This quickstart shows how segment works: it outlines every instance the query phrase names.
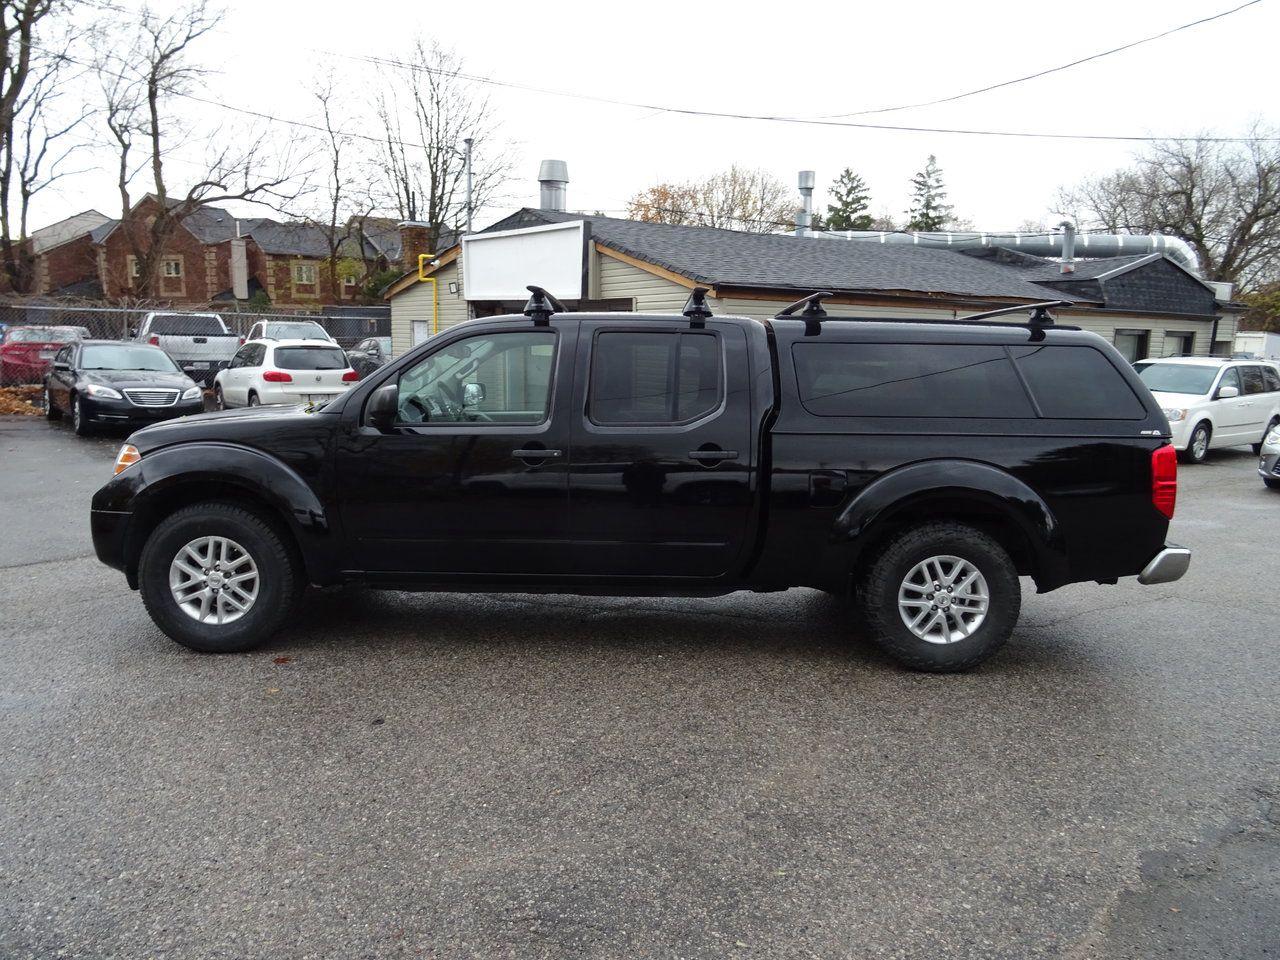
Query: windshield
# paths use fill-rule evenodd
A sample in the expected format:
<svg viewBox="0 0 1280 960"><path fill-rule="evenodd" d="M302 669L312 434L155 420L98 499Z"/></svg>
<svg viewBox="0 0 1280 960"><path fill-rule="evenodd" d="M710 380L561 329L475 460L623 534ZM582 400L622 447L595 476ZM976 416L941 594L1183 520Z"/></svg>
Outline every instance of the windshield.
<svg viewBox="0 0 1280 960"><path fill-rule="evenodd" d="M276 367L283 370L327 370L346 369L347 363L344 352L339 347L309 346L281 347L274 351L274 362Z"/></svg>
<svg viewBox="0 0 1280 960"><path fill-rule="evenodd" d="M99 345L87 346L82 350L81 369L136 370L175 373L180 372L175 364L162 350L148 346L120 344L122 345Z"/></svg>
<svg viewBox="0 0 1280 960"><path fill-rule="evenodd" d="M153 334L198 335L216 335L224 333L225 329L220 319L216 316L180 315L162 315L153 317L147 332Z"/></svg>
<svg viewBox="0 0 1280 960"><path fill-rule="evenodd" d="M6 342L67 343L87 335L87 331L82 331L82 328L68 327L14 327L7 330Z"/></svg>
<svg viewBox="0 0 1280 960"><path fill-rule="evenodd" d="M279 339L315 339L328 340L328 336L321 324L311 321L301 321L297 322L275 322L267 324L267 336Z"/></svg>
<svg viewBox="0 0 1280 960"><path fill-rule="evenodd" d="M1135 364L1135 369L1148 388L1153 391L1197 395L1203 395L1208 393L1219 371L1219 367L1185 364L1179 364L1154 362Z"/></svg>

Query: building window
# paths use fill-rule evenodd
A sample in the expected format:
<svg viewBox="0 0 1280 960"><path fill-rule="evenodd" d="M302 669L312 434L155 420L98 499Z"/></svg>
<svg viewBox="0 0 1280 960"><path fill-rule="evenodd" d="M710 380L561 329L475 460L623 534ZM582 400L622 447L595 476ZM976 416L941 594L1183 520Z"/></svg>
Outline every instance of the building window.
<svg viewBox="0 0 1280 960"><path fill-rule="evenodd" d="M343 278L343 286L347 288L351 288L355 287L356 283L356 277L349 275Z"/></svg>
<svg viewBox="0 0 1280 960"><path fill-rule="evenodd" d="M181 278L183 275L182 262L181 258L165 258L162 263L162 275L166 278Z"/></svg>
<svg viewBox="0 0 1280 960"><path fill-rule="evenodd" d="M300 284L307 285L316 283L317 274L316 265L313 263L300 262L293 265L293 278L295 283Z"/></svg>
<svg viewBox="0 0 1280 960"><path fill-rule="evenodd" d="M140 264L136 257L131 256L128 258L129 264L129 269L130 275L134 280L141 276Z"/></svg>
<svg viewBox="0 0 1280 960"><path fill-rule="evenodd" d="M1194 333L1178 331L1166 331L1164 337L1164 357L1180 357L1193 355Z"/></svg>
<svg viewBox="0 0 1280 960"><path fill-rule="evenodd" d="M1117 329L1113 341L1116 348L1126 360L1132 363L1148 357L1148 345L1149 331Z"/></svg>

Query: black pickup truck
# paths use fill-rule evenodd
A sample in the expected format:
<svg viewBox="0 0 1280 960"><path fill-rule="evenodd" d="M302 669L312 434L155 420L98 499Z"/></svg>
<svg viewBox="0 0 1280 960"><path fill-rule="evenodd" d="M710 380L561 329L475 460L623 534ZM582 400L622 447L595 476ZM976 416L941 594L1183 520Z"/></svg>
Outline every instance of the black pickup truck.
<svg viewBox="0 0 1280 960"><path fill-rule="evenodd" d="M1176 460L1164 414L1140 379L1111 346L1094 334L1055 324L1043 307L1026 323L881 321L828 316L817 293L770 321L712 316L698 290L683 315L569 314L535 287L526 313L461 323L401 356L322 408L264 407L183 418L138 431L121 450L114 477L92 499L92 532L99 559L124 573L162 631L200 651L239 651L261 643L283 624L305 586L357 583L389 589L690 596L809 587L852 597L861 631L915 669L954 670L977 664L1007 641L1019 615L1022 576L1043 592L1077 581L1166 583L1185 573L1191 553L1164 542L1176 494Z"/></svg>

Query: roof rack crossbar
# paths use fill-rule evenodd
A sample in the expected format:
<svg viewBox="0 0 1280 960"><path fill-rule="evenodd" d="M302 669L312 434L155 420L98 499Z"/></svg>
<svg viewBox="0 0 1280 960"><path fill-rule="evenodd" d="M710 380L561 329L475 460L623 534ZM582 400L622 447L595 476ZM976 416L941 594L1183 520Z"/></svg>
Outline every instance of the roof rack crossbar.
<svg viewBox="0 0 1280 960"><path fill-rule="evenodd" d="M989 318L1027 311L1031 311L1030 325L1040 326L1053 325L1055 321L1048 311L1052 309L1071 305L1070 301L1059 300L1015 305L994 310L958 317L956 321L975 322Z"/></svg>
<svg viewBox="0 0 1280 960"><path fill-rule="evenodd" d="M833 293L829 291L817 291L789 305L778 312L777 317L790 317L803 307L802 318L817 320L828 316L821 304L822 300L832 297Z"/></svg>

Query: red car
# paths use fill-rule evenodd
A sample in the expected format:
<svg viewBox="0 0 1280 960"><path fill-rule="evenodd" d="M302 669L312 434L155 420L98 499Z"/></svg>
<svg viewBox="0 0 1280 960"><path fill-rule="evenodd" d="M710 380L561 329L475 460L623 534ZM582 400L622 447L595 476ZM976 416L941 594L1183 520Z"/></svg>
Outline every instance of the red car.
<svg viewBox="0 0 1280 960"><path fill-rule="evenodd" d="M54 354L65 344L80 339L88 339L91 335L87 328L75 326L32 326L9 326L0 342L0 386L42 382Z"/></svg>

